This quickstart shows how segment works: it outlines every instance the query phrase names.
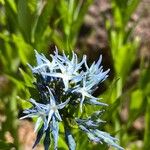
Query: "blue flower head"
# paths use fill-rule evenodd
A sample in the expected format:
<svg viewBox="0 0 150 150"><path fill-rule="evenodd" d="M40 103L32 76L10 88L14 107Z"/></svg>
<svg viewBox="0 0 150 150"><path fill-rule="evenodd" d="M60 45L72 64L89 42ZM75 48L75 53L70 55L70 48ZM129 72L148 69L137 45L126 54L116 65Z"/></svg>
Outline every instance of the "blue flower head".
<svg viewBox="0 0 150 150"><path fill-rule="evenodd" d="M96 111L91 115L84 117L83 111L86 105L90 105L107 106L107 104L99 101L100 99L93 96L93 93L99 84L105 80L108 76L109 69L105 71L101 65L102 55L96 63L95 62L90 66L87 65L86 55L85 54L80 62L77 56L73 51L71 58L63 53L61 56L58 52L57 47L54 55L50 55L51 59L47 59L43 54L39 54L36 50L35 53L36 57L37 65L33 67L30 64L29 66L32 72L36 79L36 87L40 95L39 100L34 100L32 97L29 101L32 105L32 107L25 110L23 112L25 115L20 119L29 118L36 118L35 131L37 133L37 137L35 142L33 148L39 143L42 137L44 137L44 144L45 150L48 150L51 144L51 138L53 138L54 145L54 149L57 150L58 149L59 127L59 123L62 122L64 126L64 129L66 142L70 150L75 150L76 146L75 141L71 132L71 121L75 122L79 129L86 133L90 141L98 143L106 143L111 146L115 147L116 149L123 150L123 148L116 144L117 139L111 136L107 133L99 130L99 127L105 122L99 118L102 111ZM79 117L78 109L82 117Z"/></svg>

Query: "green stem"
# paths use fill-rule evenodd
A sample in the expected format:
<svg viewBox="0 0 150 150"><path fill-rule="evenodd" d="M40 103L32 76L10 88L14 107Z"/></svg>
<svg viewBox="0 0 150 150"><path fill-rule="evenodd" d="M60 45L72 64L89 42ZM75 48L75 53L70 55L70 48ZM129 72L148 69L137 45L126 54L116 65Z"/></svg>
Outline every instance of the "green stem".
<svg viewBox="0 0 150 150"><path fill-rule="evenodd" d="M144 150L149 150L150 146L150 97L147 98L147 103L145 117L145 125L144 140Z"/></svg>

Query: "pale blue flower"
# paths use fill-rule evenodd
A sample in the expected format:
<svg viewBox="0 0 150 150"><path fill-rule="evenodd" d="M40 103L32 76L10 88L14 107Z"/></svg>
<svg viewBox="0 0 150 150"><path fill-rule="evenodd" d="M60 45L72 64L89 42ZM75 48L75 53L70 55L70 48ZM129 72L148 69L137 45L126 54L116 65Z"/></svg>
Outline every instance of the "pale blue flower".
<svg viewBox="0 0 150 150"><path fill-rule="evenodd" d="M69 82L73 82L74 83L79 82L82 78L78 71L81 67L84 62L85 64L86 57L85 55L80 63L78 63L77 57L75 53L72 53L72 57L71 61L69 60L65 54L64 55L64 60L62 56L61 58L56 52L54 57L53 55L52 57L54 61L55 59L55 61L58 65L60 70L57 72L49 73L41 72L42 75L53 77L60 78L63 80L64 86L65 87L64 90L67 91L69 87Z"/></svg>
<svg viewBox="0 0 150 150"><path fill-rule="evenodd" d="M51 125L51 128L54 140L55 149L57 149L58 135L59 129L58 122L62 120L58 110L61 109L62 109L68 104L69 100L68 98L65 102L64 102L57 105L56 102L56 101L50 89L47 86L49 94L50 98L49 97L49 102L48 104L44 104L38 103L33 99L29 99L31 100L29 101L33 106L32 108L24 110L24 113L27 114L19 119L21 119L37 117L37 120L35 126L35 131L37 131L41 125L42 123L43 125L41 133L48 132L47 130ZM33 147L35 147L34 145Z"/></svg>
<svg viewBox="0 0 150 150"><path fill-rule="evenodd" d="M55 72L55 71L58 67L57 68L57 64L53 59L51 62L43 55L45 54L40 54L35 50L36 57L37 65L36 67L33 67L29 64L28 64L34 74L36 73L41 74L41 72L48 72L46 71L51 72Z"/></svg>
<svg viewBox="0 0 150 150"><path fill-rule="evenodd" d="M94 61L93 63L89 68L86 62L85 65L87 70L86 72L87 80L92 84L93 82L93 86L100 83L101 82L103 82L108 76L108 72L111 70L109 69L105 71L103 71L103 66L100 65L102 60L102 55L100 55L99 59L96 64Z"/></svg>
<svg viewBox="0 0 150 150"><path fill-rule="evenodd" d="M92 89L93 85L92 86L87 84L86 80L87 79L83 78L82 86L80 85L79 85L76 87L75 88L72 92L80 93L81 94L80 107L81 113L82 111L82 106L85 99L86 98L95 99L95 100L99 99L97 98L93 96L92 97L91 91L92 93L91 87Z"/></svg>
<svg viewBox="0 0 150 150"><path fill-rule="evenodd" d="M87 101L87 103L90 103L98 105L102 105L107 106L106 104L96 101L100 98L97 98L92 95L93 89L92 90L93 86L93 82L91 85L89 82L88 83L85 77L83 77L82 85L77 85L79 86L75 87L74 91L73 89L72 92L80 93L81 94L80 105L80 110L82 113L82 107L85 99L88 98Z"/></svg>
<svg viewBox="0 0 150 150"><path fill-rule="evenodd" d="M47 118L47 112L46 114L47 110L46 105L38 103L33 99L30 99L29 102L34 106L31 108L23 111L24 114L27 114L19 119L32 118L36 117L37 119L34 131L38 131L37 130L42 123L44 123L45 128L47 125L47 121L46 116ZM46 131L46 128L45 129Z"/></svg>
<svg viewBox="0 0 150 150"><path fill-rule="evenodd" d="M43 141L45 150L49 150L49 147L51 143L51 138L53 138L54 145L54 149L57 150L58 148L59 128L59 124L61 121L64 127L65 137L66 142L70 150L76 150L76 143L72 133L71 132L71 122L75 122L81 130L85 132L90 140L98 143L102 143L104 142L120 150L124 149L116 144L117 139L110 136L109 134L98 129L105 122L99 118L103 111L95 111L93 114L89 115L85 118L79 118L77 114L78 114L77 109L79 107L82 114L82 107L88 104L92 107L94 105L106 106L108 105L99 101L102 98L97 98L92 95L98 86L98 84L104 81L108 76L109 69L103 72L103 68L101 65L102 55L96 63L95 62L89 67L87 64L86 56L84 56L80 62L77 56L73 51L71 59L64 52L61 56L58 52L57 47L53 55L50 55L50 60L46 58L43 54L39 54L36 50L35 53L36 57L37 65L33 67L29 65L36 79L35 85L37 89L40 96L38 102L32 98L28 101L32 104L32 107L25 110L22 112L26 115L20 118L22 119L27 118L36 118L35 129L35 133L37 130L37 137L33 146L33 148L38 144L43 137L45 137Z"/></svg>
<svg viewBox="0 0 150 150"><path fill-rule="evenodd" d="M82 120L78 119L77 121L79 125L79 128L86 133L89 139L94 142L103 144L103 142L107 143L107 144L116 148L119 150L123 150L124 149L117 144L115 143L119 140L115 138L111 136L109 136L111 135L107 133L99 130L95 128L99 126L98 125L97 123L93 121L88 119L86 120L87 119Z"/></svg>

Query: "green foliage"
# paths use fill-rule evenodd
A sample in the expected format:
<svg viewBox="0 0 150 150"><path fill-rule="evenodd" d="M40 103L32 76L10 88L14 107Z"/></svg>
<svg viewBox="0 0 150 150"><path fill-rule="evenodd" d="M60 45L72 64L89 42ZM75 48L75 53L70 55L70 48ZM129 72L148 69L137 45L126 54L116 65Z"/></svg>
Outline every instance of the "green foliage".
<svg viewBox="0 0 150 150"><path fill-rule="evenodd" d="M109 41L115 74L115 76L120 79L114 84L114 88L112 88L111 93L108 98L108 91L105 92L106 96L110 103L113 103L111 108L108 111L108 115L113 114L113 119L114 128L118 131L121 127L121 130L118 135L120 137L120 141L125 147L128 142L136 139L134 133L128 133L128 132L132 126L134 121L138 118L144 113L146 122L145 129L143 148L147 150L149 146L148 140L150 140L149 133L149 106L149 88L150 90L149 83L149 79L148 75L149 69L149 61L148 63L148 67L145 67L144 61L142 61L142 66L138 69L140 72L140 76L138 81L133 83L131 86L127 85L127 82L130 77L132 67L137 59L137 51L140 43L138 38L133 38L132 33L136 24L135 22L132 27L128 28L128 23L131 22L131 17L138 5L140 1L138 0L127 0L122 1L116 0L111 0L112 8L112 15L113 21L106 20L106 27L108 34ZM128 110L129 114L125 126L119 121L118 114L115 110L116 108L119 112L122 105L129 105ZM131 143L131 149L135 149L133 145Z"/></svg>
<svg viewBox="0 0 150 150"><path fill-rule="evenodd" d="M63 33L61 39L63 42L65 47L62 48L67 49L69 54L74 47L76 43L78 34L79 34L79 30L83 22L84 17L90 4L91 4L93 0L84 0L86 1L80 0L71 0L67 1L63 0L58 0L60 3L57 8L60 16L60 21L59 21L61 25L62 25L60 29ZM59 44L60 43L56 42L58 45L59 47ZM62 47L61 45L60 47Z"/></svg>
<svg viewBox="0 0 150 150"><path fill-rule="evenodd" d="M12 143L6 143L0 140L0 149L7 150L15 147L14 146Z"/></svg>
<svg viewBox="0 0 150 150"><path fill-rule="evenodd" d="M144 102L145 100L145 106L144 104L145 111L144 109L145 115L145 126L144 141L144 149L147 150L149 149L150 145L149 141L150 139L150 114L149 116L150 112L150 80L149 76L150 72L150 63L147 69L146 67L145 69L144 64L142 61L141 70L141 74L139 84L140 90L142 91Z"/></svg>
<svg viewBox="0 0 150 150"><path fill-rule="evenodd" d="M77 40L77 36L79 32L80 26L82 25L84 16L86 13L90 4L92 3L92 0L83 1L65 0L25 0L7 0L3 1L0 1L0 65L1 69L0 75L4 80L8 81L8 85L4 85L0 97L1 102L0 105L0 109L3 105L2 113L6 115L6 121L2 125L2 131L0 135L0 139L5 140L5 135L8 130L14 139L14 148L19 149L17 130L18 126L17 118L18 114L18 108L23 107L28 107L29 105L26 101L22 101L22 99L28 100L30 96L29 90L34 94L34 88L31 83L34 82L33 78L30 72L26 67L27 63L34 63L33 57L34 49L47 50L49 45L53 43L62 49L65 48L67 53L71 53L70 48L74 48ZM1 143L1 145L5 145L5 143ZM24 69L17 69L20 67ZM45 50L44 53L48 53ZM9 86L10 90L7 90ZM17 102L19 105L18 107Z"/></svg>
<svg viewBox="0 0 150 150"><path fill-rule="evenodd" d="M112 56L114 63L114 67L116 74L116 75L120 77L121 87L123 86L126 78L136 58L136 55L139 44L139 40L137 38L133 39L131 34L134 27L128 28L127 27L128 24L131 18L132 13L133 13L137 6L140 1L138 0L125 0L122 2L118 0L114 0L110 2L112 3L113 20L111 24L111 22L107 20L106 23L106 27L108 31L109 40L111 51Z"/></svg>
<svg viewBox="0 0 150 150"><path fill-rule="evenodd" d="M60 50L64 49L66 53L70 54L73 49L75 48L78 41L78 36L86 14L89 7L92 4L93 0L0 0L0 78L5 81L3 86L0 85L0 112L2 115L6 115L6 120L1 125L0 121L0 141L0 149L4 148L9 149L13 147L19 149L17 130L18 128L18 113L20 109L30 107L26 100L30 97L30 93L34 93L35 96L38 96L33 86L34 79L31 74L27 66L27 63L34 64L34 53L33 49L41 50L45 54L49 54L49 45L53 44L57 45ZM131 16L135 11L140 1L141 0L111 0L112 20L106 20L106 28L108 35L109 44L112 61L115 74L114 79L107 84L109 88L103 93L104 101L110 104L104 116L104 120L108 122L105 129L113 135L117 135L120 140L120 145L126 148L131 143L130 149L137 149L137 145L131 142L138 140L138 136L135 132L130 132L134 121L141 116L145 116L145 127L144 134L141 138L143 145L142 149L148 150L150 146L150 116L149 118L150 110L150 80L149 76L150 72L150 62L146 63L144 59L141 62L141 66L137 69L140 72L138 80L130 86L126 85L128 80L134 64L137 59L137 52L140 44L139 39L132 36L132 33L136 24L129 28L128 25L131 20ZM74 134L76 135L77 149L103 149L107 149L106 145L96 145L89 142L82 133L78 133L74 125ZM123 105L128 105L128 119L124 122L121 120L119 112L121 111ZM14 144L7 143L5 139L5 135L8 130L14 139ZM58 144L61 145L61 149L67 149L62 136ZM87 108L87 113L91 113L91 110ZM65 131L60 127L61 132Z"/></svg>

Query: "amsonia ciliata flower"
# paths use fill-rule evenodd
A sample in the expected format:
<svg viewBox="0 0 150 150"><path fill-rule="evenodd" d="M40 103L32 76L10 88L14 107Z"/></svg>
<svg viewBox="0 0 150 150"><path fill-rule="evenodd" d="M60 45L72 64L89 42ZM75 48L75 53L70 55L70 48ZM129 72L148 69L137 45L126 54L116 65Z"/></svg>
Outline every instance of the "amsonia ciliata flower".
<svg viewBox="0 0 150 150"><path fill-rule="evenodd" d="M37 132L37 137L35 143L33 144L33 148L38 144L44 136L43 144L44 143L45 150L48 150L53 140L53 149L58 150L59 128L60 123L64 126L65 138L67 145L70 150L76 150L76 143L72 133L71 128L75 125L88 136L89 140L90 140L96 143L105 143L116 148L117 149L122 150L124 149L117 144L117 139L113 137L109 134L105 132L100 130L100 126L106 122L100 119L100 115L102 114L103 110L96 111L91 114L86 113L86 115L84 114L87 105L91 107L95 105L100 106L107 106L107 104L103 103L100 98L93 97L93 94L96 89L100 83L104 81L108 76L109 69L104 71L101 64L102 56L100 56L99 61L95 62L90 66L88 66L85 54L80 62L77 56L73 51L71 58L63 53L61 56L58 52L57 47L53 55L50 55L50 60L46 58L43 54L39 54L35 49L35 53L37 64L36 66L29 66L36 80L35 87L39 94L39 98L36 100L31 97L29 101L32 105L32 107L25 110L23 112L25 115L20 119L31 118L36 118L35 128L35 132Z"/></svg>

